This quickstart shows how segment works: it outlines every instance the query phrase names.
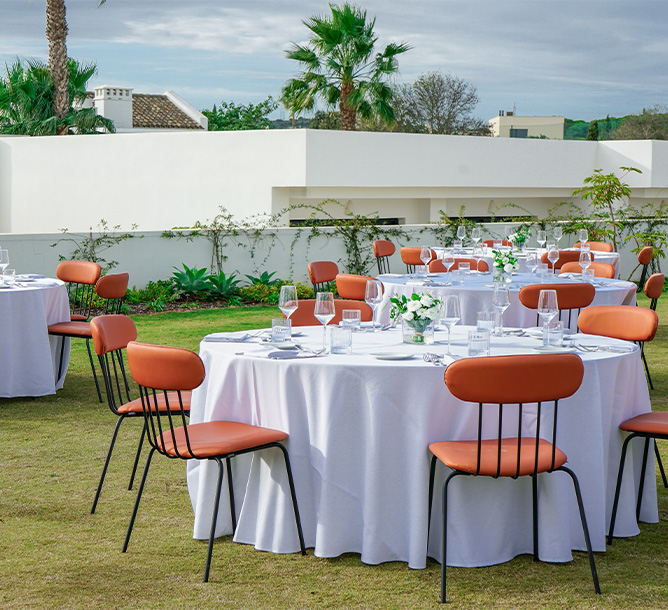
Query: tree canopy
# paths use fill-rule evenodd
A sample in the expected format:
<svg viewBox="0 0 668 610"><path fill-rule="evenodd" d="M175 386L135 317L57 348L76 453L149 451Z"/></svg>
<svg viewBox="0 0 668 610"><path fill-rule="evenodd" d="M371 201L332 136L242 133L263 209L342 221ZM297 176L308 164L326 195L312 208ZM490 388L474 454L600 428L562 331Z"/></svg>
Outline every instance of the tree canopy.
<svg viewBox="0 0 668 610"><path fill-rule="evenodd" d="M392 104L392 90L386 79L398 71L397 56L409 50L410 45L390 43L379 53L374 53L377 36L374 31L375 18L368 21L366 10L345 3L341 6L330 4L331 15L310 17L302 23L311 31L311 39L307 45L292 44L286 53L287 57L298 62L303 69L301 74L284 85L281 98L286 107L294 114L313 107L315 101L321 100L330 108L338 106L340 113L342 130L355 130L357 114L367 119L377 115L391 123L395 119Z"/></svg>
<svg viewBox="0 0 668 610"><path fill-rule="evenodd" d="M658 140L664 140L668 139L668 107L661 105L657 105L647 108L643 108L642 112L636 115L629 115L610 135L611 139L620 140L638 139L647 140L651 139Z"/></svg>
<svg viewBox="0 0 668 610"><path fill-rule="evenodd" d="M233 102L221 102L219 107L213 106L212 110L201 110L203 114L208 118L208 131L229 130L243 130L266 129L273 127L270 121L267 117L279 106L270 95L267 99L257 104L237 105Z"/></svg>

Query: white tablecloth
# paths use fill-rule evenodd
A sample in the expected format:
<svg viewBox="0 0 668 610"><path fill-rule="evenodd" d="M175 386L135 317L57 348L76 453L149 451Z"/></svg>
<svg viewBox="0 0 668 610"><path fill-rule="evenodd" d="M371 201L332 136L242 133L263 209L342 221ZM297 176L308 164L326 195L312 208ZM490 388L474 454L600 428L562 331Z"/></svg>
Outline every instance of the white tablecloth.
<svg viewBox="0 0 668 610"><path fill-rule="evenodd" d="M431 274L427 277L423 277L393 274L378 276L384 287L384 297L376 318L383 323L389 322L391 307L389 300L395 294L427 293L441 295L457 294L459 298L463 324L476 325L478 311L494 311L492 274L476 274L460 275L456 273L450 274ZM537 276L524 273L513 275L513 281L510 286L511 305L503 314L504 326L525 328L537 325L536 312L525 307L519 302L519 292L522 287L537 280ZM596 294L592 305L636 305L636 285L631 282L596 278L595 282ZM557 275L546 274L546 283L572 283L578 280ZM571 327L576 330L576 316L573 316Z"/></svg>
<svg viewBox="0 0 668 610"><path fill-rule="evenodd" d="M397 560L416 568L426 567L429 442L475 436L476 407L462 404L449 394L443 380L443 368L426 363L420 357L425 350L445 353L445 333L436 331L438 344L425 348L403 345L399 330L355 334L353 355L270 361L266 345L202 342L199 349L207 370L206 382L193 393L191 422L231 419L288 431L288 444L307 546L314 547L316 556L333 557L346 552L360 553L363 562L372 564ZM623 435L618 431L619 422L651 408L638 350L623 354L600 352L582 354L586 369L583 385L574 396L561 402L558 442L580 480L594 550L603 552ZM531 497L529 480L459 480L450 489L448 556L450 565L477 566L498 563L531 551ZM298 546L286 475L278 451L273 450L232 460L239 517L235 540L272 552L297 552ZM540 558L549 561L570 561L572 549L585 549L571 481L561 472L539 478L540 528ZM188 484L195 515L194 537L208 538L217 468L214 463L189 461ZM636 534L634 491L638 486L641 443L631 447L615 534L628 537ZM505 336L492 339L492 353L535 353L538 340ZM648 469L641 519L657 522L656 488L653 468ZM232 533L226 490L222 495L216 536ZM428 555L439 560L440 518L433 518ZM415 358L399 361L377 360L368 353L382 351L415 353ZM465 354L465 327L453 329L453 352ZM320 346L322 328L305 329L305 345ZM439 467L433 515L440 515L440 489L445 470ZM588 340L600 344L614 341L590 336Z"/></svg>
<svg viewBox="0 0 668 610"><path fill-rule="evenodd" d="M24 287L16 286L12 288L0 289L0 317L3 327L0 337L0 397L37 396L52 394L62 387L69 359L69 340L66 340L62 378L57 380L61 338L48 336L47 325L69 320L70 311L65 284L58 279L44 279L27 283Z"/></svg>

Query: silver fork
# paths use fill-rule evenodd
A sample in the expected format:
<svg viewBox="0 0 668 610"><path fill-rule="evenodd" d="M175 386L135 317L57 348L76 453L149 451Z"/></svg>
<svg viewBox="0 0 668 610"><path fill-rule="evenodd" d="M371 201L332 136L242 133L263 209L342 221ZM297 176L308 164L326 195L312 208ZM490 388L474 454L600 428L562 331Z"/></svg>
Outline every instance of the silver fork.
<svg viewBox="0 0 668 610"><path fill-rule="evenodd" d="M311 348L309 348L300 344L294 344L297 350L315 355L319 355L325 352L325 348L322 348L318 350L314 350Z"/></svg>

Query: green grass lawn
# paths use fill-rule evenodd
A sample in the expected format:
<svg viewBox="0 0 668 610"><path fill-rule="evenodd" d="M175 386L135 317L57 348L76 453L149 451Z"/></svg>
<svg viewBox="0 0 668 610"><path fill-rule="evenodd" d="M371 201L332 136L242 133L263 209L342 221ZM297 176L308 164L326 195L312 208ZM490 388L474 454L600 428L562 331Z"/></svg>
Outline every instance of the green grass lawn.
<svg viewBox="0 0 668 610"><path fill-rule="evenodd" d="M135 496L126 486L140 428L138 421L124 422L96 514L88 514L116 417L97 401L83 342L75 342L65 388L53 397L0 401L0 609L92 609L143 608L168 609L289 608L438 608L440 565L430 560L426 570L410 570L404 562L370 566L361 563L358 555L350 554L334 559L316 558L310 549L307 556L268 554L231 541L231 536L217 540L214 548L210 583L201 583L207 543L192 539L192 511L187 493L184 462L159 459L154 460L128 553L120 551ZM658 488L660 524L642 524L639 537L616 540L606 553L595 554L603 596L594 595L586 553L576 553L574 562L563 564L534 563L528 555L501 565L474 569L448 569L450 608L668 608L668 490ZM267 326L277 308L249 307L134 317L142 341L181 346L197 350L200 339L209 332ZM652 399L655 410L665 410L668 385L668 307L661 301L659 314L665 321L647 352L655 384ZM668 450L662 453L668 466Z"/></svg>

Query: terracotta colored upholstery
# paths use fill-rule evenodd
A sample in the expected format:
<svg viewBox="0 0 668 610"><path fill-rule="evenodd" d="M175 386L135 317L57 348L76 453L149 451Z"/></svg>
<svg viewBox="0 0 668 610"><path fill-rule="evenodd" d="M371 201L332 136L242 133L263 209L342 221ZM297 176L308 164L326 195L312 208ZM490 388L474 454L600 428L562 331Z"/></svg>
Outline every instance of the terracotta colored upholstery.
<svg viewBox="0 0 668 610"><path fill-rule="evenodd" d="M396 249L395 245L391 241L387 240L375 240L372 245L375 258L391 256L395 253Z"/></svg>
<svg viewBox="0 0 668 610"><path fill-rule="evenodd" d="M638 260L639 264L644 265L649 265L652 259L653 255L653 249L650 245L642 248L638 255Z"/></svg>
<svg viewBox="0 0 668 610"><path fill-rule="evenodd" d="M424 262L420 259L421 247L402 247L400 251L402 260L406 265L415 266L424 266ZM436 259L436 253L431 249L431 260Z"/></svg>
<svg viewBox="0 0 668 610"><path fill-rule="evenodd" d="M300 299L298 303L298 307L290 317L292 326L323 326L320 322L314 315L315 299ZM337 324L341 321L342 315L342 311L346 309L358 309L361 313L361 321L372 321L373 309L363 301L352 300L334 299L335 310L335 316L329 324Z"/></svg>
<svg viewBox="0 0 668 610"><path fill-rule="evenodd" d="M119 273L117 274L111 274L101 277L96 284L96 292L99 297L106 299L122 299L126 296L129 280L129 273Z"/></svg>
<svg viewBox="0 0 668 610"><path fill-rule="evenodd" d="M665 283L665 278L664 274L657 273L651 275L647 281L644 288L644 292L647 297L651 299L658 299L661 295L663 291Z"/></svg>
<svg viewBox="0 0 668 610"><path fill-rule="evenodd" d="M87 261L73 260L71 261L64 261L59 264L56 271L56 276L62 281L67 283L84 284L88 284L95 285L101 274L101 267L98 263Z"/></svg>
<svg viewBox="0 0 668 610"><path fill-rule="evenodd" d="M668 412L651 412L639 415L625 421L618 427L622 430L630 432L638 432L658 436L668 436Z"/></svg>
<svg viewBox="0 0 668 610"><path fill-rule="evenodd" d="M351 274L338 274L336 277L336 283L338 295L343 299L364 301L367 281L376 279L374 277Z"/></svg>
<svg viewBox="0 0 668 610"><path fill-rule="evenodd" d="M476 260L471 258L455 258L455 262L450 271L457 270L460 262L470 262L470 270L477 270L481 272L487 272L489 269L488 264L484 261L480 261L476 265ZM441 259L437 259L429 262L429 272L434 273L438 273L447 272L446 268Z"/></svg>
<svg viewBox="0 0 668 610"><path fill-rule="evenodd" d="M81 338L91 338L90 322L85 321L72 321L68 322L55 323L49 326L48 329L49 334L63 336Z"/></svg>
<svg viewBox="0 0 668 610"><path fill-rule="evenodd" d="M541 290L555 290L557 293L557 301L559 310L579 309L588 307L594 299L595 293L595 287L591 284L583 282L582 283L560 284L534 284L526 286L520 290L519 297L521 303L526 307L530 309L537 309L539 296Z"/></svg>
<svg viewBox="0 0 668 610"><path fill-rule="evenodd" d="M580 251L559 250L559 259L554 263L554 269L561 269L562 265L568 262L579 262L580 255ZM547 264L548 268L552 268L550 262L547 257L548 253L546 251L541 257L541 262ZM592 263L596 257L592 251L591 256Z"/></svg>
<svg viewBox="0 0 668 610"><path fill-rule="evenodd" d="M599 277L611 279L615 278L615 269L612 264L600 262L593 262L589 265L588 270L593 272L595 277ZM571 261L563 264L561 267L561 273L576 273L580 274L582 272L582 268L579 262Z"/></svg>
<svg viewBox="0 0 668 610"><path fill-rule="evenodd" d="M127 347L128 360L131 374L136 383L142 386L158 390L193 390L201 384L205 375L204 365L198 355L188 349L152 345L135 342L130 342Z"/></svg>
<svg viewBox="0 0 668 610"><path fill-rule="evenodd" d="M137 331L134 322L128 317L124 315L104 315L93 318L90 323L91 334L95 351L99 356L118 349L124 349L129 342L137 340Z"/></svg>
<svg viewBox="0 0 668 610"><path fill-rule="evenodd" d="M331 261L315 261L308 264L308 272L310 281L313 285L317 285L334 281L339 271L337 264Z"/></svg>
<svg viewBox="0 0 668 610"><path fill-rule="evenodd" d="M587 241L588 244L591 250L595 251L608 252L613 252L613 245L609 243L605 242L597 241ZM574 244L573 248L580 248L582 243L578 241Z"/></svg>
<svg viewBox="0 0 668 610"><path fill-rule="evenodd" d="M487 239L489 240L483 240L482 243L487 245L489 248L493 248L495 240L491 239ZM506 239L503 239L499 241L501 241L501 245L504 246L512 246L512 242Z"/></svg>
<svg viewBox="0 0 668 610"><path fill-rule="evenodd" d="M578 319L578 328L584 333L610 337L630 341L646 342L654 339L658 326L658 316L655 311L643 307L623 305L619 306L592 306L583 310Z"/></svg>

